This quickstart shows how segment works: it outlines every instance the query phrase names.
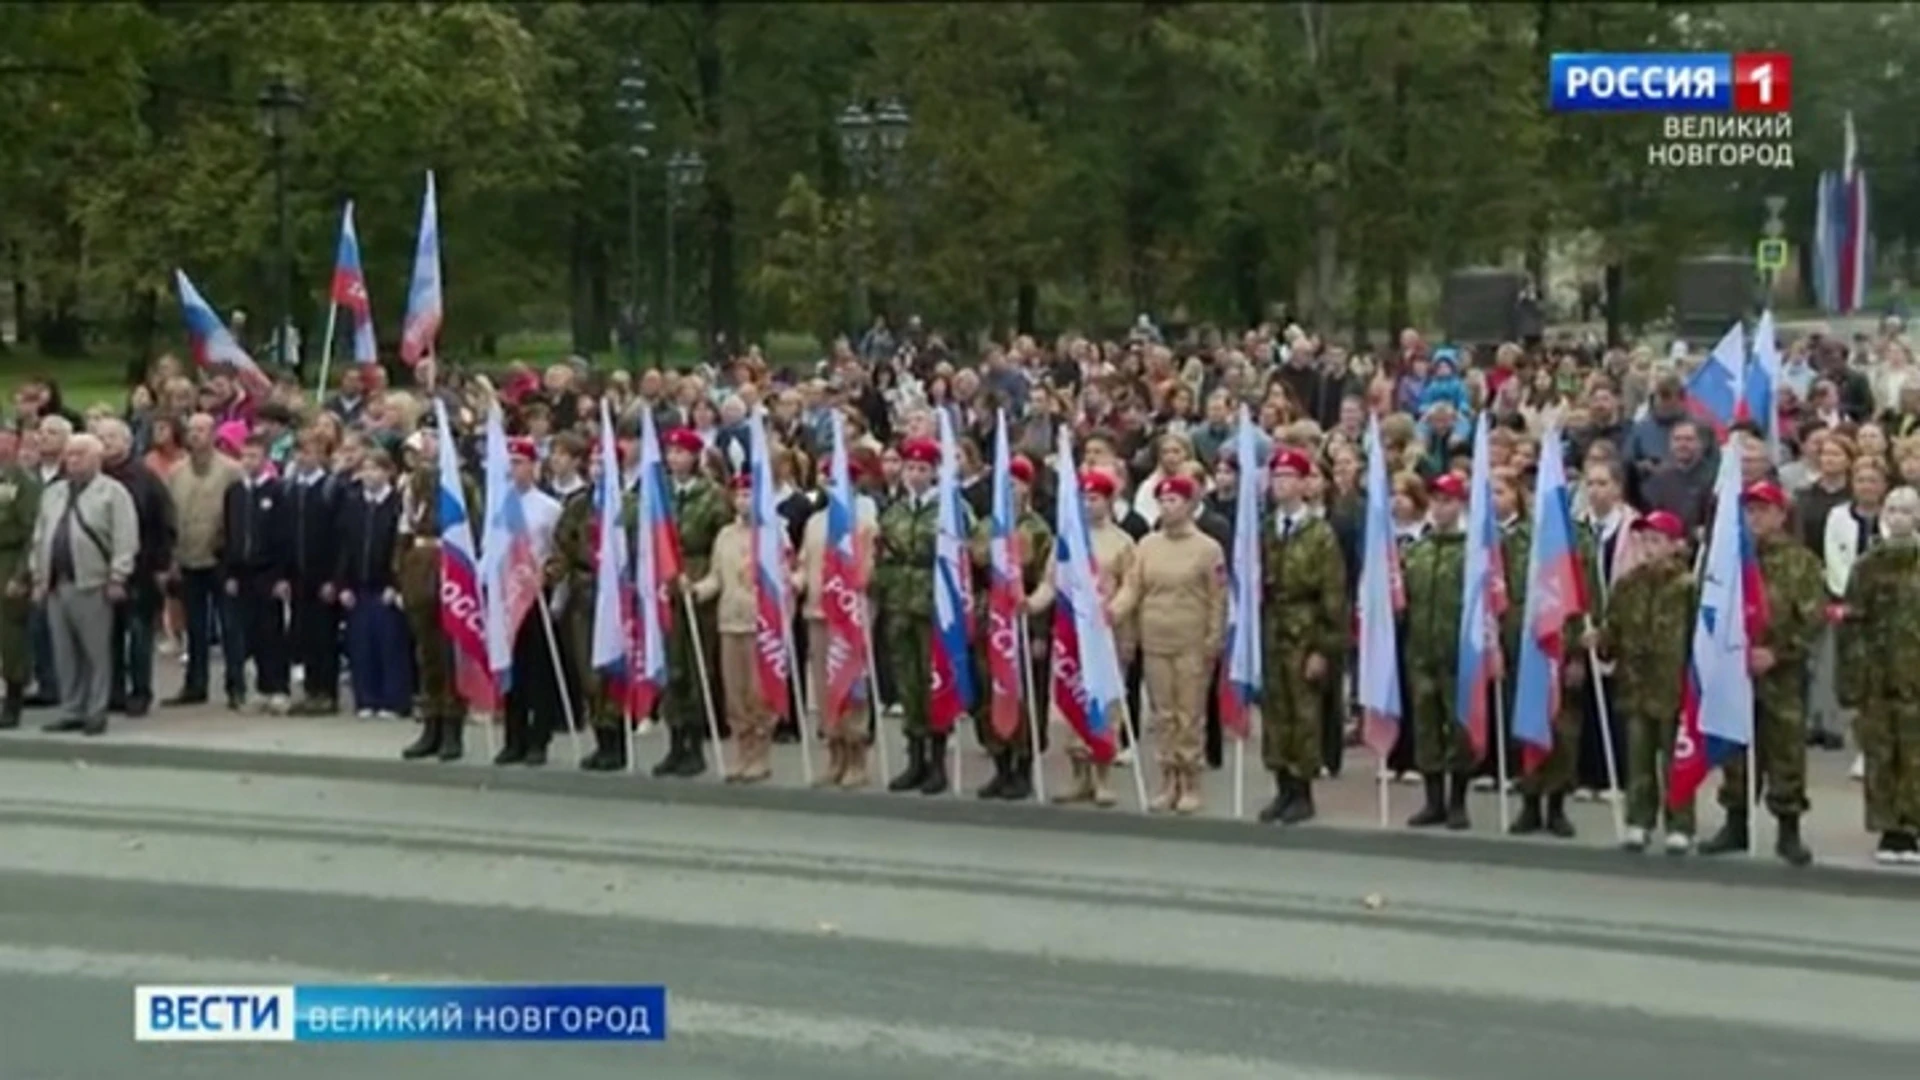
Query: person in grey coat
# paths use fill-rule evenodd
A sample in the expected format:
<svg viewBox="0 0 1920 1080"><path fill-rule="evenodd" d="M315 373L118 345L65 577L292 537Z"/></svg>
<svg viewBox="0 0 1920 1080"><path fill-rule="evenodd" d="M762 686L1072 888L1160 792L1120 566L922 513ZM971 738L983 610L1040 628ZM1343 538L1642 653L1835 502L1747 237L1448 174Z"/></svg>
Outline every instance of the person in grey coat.
<svg viewBox="0 0 1920 1080"><path fill-rule="evenodd" d="M35 526L30 558L34 601L46 605L60 690L60 716L44 730L104 735L111 686L114 606L124 600L139 548L138 517L132 497L121 483L102 473L103 445L93 435L76 435L68 440L64 453L65 475L44 492Z"/></svg>

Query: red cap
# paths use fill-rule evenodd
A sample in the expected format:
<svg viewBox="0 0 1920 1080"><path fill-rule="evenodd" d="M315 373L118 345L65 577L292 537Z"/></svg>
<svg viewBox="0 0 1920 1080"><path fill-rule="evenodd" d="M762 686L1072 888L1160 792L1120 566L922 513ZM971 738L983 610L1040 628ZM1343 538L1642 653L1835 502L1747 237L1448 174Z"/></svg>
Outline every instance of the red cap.
<svg viewBox="0 0 1920 1080"><path fill-rule="evenodd" d="M1445 473L1433 479L1428 486L1431 495L1465 501L1469 497L1465 482L1453 473Z"/></svg>
<svg viewBox="0 0 1920 1080"><path fill-rule="evenodd" d="M1173 495L1190 501L1195 498L1198 492L1197 486L1193 479L1184 475L1173 475L1161 479L1154 490L1156 498Z"/></svg>
<svg viewBox="0 0 1920 1080"><path fill-rule="evenodd" d="M910 438L903 441L899 449L899 454L903 462L916 462L932 466L938 466L941 455L939 446L934 440L923 438Z"/></svg>
<svg viewBox="0 0 1920 1080"><path fill-rule="evenodd" d="M531 461L538 458L536 441L531 438L523 437L515 437L507 440L507 448L509 456L515 458L523 458Z"/></svg>
<svg viewBox="0 0 1920 1080"><path fill-rule="evenodd" d="M664 447L668 450L676 449L697 455L703 453L705 449L704 442L697 432L690 428L681 427L670 430L663 436Z"/></svg>
<svg viewBox="0 0 1920 1080"><path fill-rule="evenodd" d="M1674 540L1684 540L1686 536L1686 527L1678 516L1668 511L1656 510L1636 519L1631 526L1634 531L1648 531L1655 532Z"/></svg>
<svg viewBox="0 0 1920 1080"><path fill-rule="evenodd" d="M1272 456L1269 467L1271 472L1291 474L1296 477L1306 477L1312 473L1312 461L1305 453L1289 448L1279 448Z"/></svg>
<svg viewBox="0 0 1920 1080"><path fill-rule="evenodd" d="M1024 484L1032 484L1034 476L1034 468L1032 462L1025 457L1016 455L1012 457L1009 463L1009 473L1014 480Z"/></svg>
<svg viewBox="0 0 1920 1080"><path fill-rule="evenodd" d="M1742 494L1742 502L1757 502L1783 509L1789 506L1788 496L1779 485L1763 480L1747 487Z"/></svg>
<svg viewBox="0 0 1920 1080"><path fill-rule="evenodd" d="M1107 498L1112 498L1117 494L1118 486L1116 480L1109 474L1100 470L1089 470L1080 476L1080 487L1083 493L1097 495Z"/></svg>
<svg viewBox="0 0 1920 1080"><path fill-rule="evenodd" d="M734 475L729 482L729 488L734 491L751 490L752 480L750 473L743 471Z"/></svg>

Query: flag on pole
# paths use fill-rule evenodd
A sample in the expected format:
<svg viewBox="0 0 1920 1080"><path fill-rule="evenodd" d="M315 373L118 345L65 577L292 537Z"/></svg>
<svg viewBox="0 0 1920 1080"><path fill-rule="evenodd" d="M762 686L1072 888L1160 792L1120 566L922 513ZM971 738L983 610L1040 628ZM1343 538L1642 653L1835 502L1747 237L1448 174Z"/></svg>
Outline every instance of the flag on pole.
<svg viewBox="0 0 1920 1080"><path fill-rule="evenodd" d="M937 538L933 579L935 622L929 720L934 733L947 733L976 703L970 646L972 635L970 563L968 552L967 522L958 479L959 455L949 411L937 410L941 456L936 483Z"/></svg>
<svg viewBox="0 0 1920 1080"><path fill-rule="evenodd" d="M344 208L333 279L331 285L331 302L349 312L353 334L353 354L356 362L364 364L377 362L377 348L368 293L354 221L354 204L350 199Z"/></svg>
<svg viewBox="0 0 1920 1080"><path fill-rule="evenodd" d="M231 367L242 380L255 390L263 392L271 388L271 382L253 359L239 344L228 327L217 315L181 269L176 269L175 281L189 338L191 352L197 366L204 368L222 366Z"/></svg>
<svg viewBox="0 0 1920 1080"><path fill-rule="evenodd" d="M756 666L764 702L777 717L791 712L791 657L786 646L792 611L789 594L790 548L786 523L778 511L771 469L771 450L765 428L764 409L756 409L749 421L749 444L751 487L751 525L756 613Z"/></svg>
<svg viewBox="0 0 1920 1080"><path fill-rule="evenodd" d="M1689 377L1685 389L1685 400L1688 411L1697 419L1712 426L1718 438L1724 439L1730 426L1747 416L1745 381L1747 359L1743 326L1736 320L1706 359Z"/></svg>
<svg viewBox="0 0 1920 1080"><path fill-rule="evenodd" d="M1745 397L1747 413L1763 430L1770 450L1777 461L1781 447L1781 431L1778 390L1784 376L1773 312L1769 309L1764 311L1758 323L1752 344L1753 362L1746 378Z"/></svg>
<svg viewBox="0 0 1920 1080"><path fill-rule="evenodd" d="M1740 453L1736 438L1723 447L1715 489L1715 509L1682 697L1682 712L1669 767L1669 806L1689 806L1712 769L1753 741L1754 691L1747 661L1750 645L1764 634L1768 617L1765 591L1741 506Z"/></svg>
<svg viewBox="0 0 1920 1080"><path fill-rule="evenodd" d="M837 409L830 416L834 444L830 461L827 497L826 544L823 560L821 603L827 636L825 701L821 704L825 721L835 724L864 704L867 682L863 677L869 669L866 592L867 540L859 526L858 507L851 480L844 419Z"/></svg>
<svg viewBox="0 0 1920 1080"><path fill-rule="evenodd" d="M1456 679L1456 717L1466 730L1476 761L1485 755L1488 743L1490 693L1503 691L1500 684L1504 669L1500 623L1508 607L1503 547L1491 489L1490 437L1491 418L1483 412L1476 424L1466 525L1467 548L1465 562Z"/></svg>
<svg viewBox="0 0 1920 1080"><path fill-rule="evenodd" d="M1222 729L1241 741L1250 737L1249 709L1261 692L1263 656L1261 637L1261 563L1259 544L1263 468L1250 409L1241 405L1235 437L1235 451L1239 482L1236 490L1233 550L1227 562L1229 575L1226 664L1221 665L1221 682L1217 689Z"/></svg>
<svg viewBox="0 0 1920 1080"><path fill-rule="evenodd" d="M486 517L481 546L481 582L486 604L486 637L488 664L499 693L504 695L513 682L513 644L528 614L534 609L543 578L520 493L513 486L503 415L498 402L490 404L486 420L484 473L486 484L484 496Z"/></svg>
<svg viewBox="0 0 1920 1080"><path fill-rule="evenodd" d="M1377 415L1369 419L1366 502L1358 612L1359 630L1359 667L1358 696L1362 709L1364 742L1384 760L1397 740L1403 717L1395 620L1405 601L1391 508L1392 498L1385 458L1387 453L1379 427Z"/></svg>
<svg viewBox="0 0 1920 1080"><path fill-rule="evenodd" d="M1057 489L1061 494L1056 503L1055 582L1057 587L1051 648L1053 705L1086 746L1094 763L1111 763L1117 747L1114 719L1124 704L1125 690L1112 631L1098 588L1090 537L1078 493L1081 489L1072 453L1070 429L1064 425L1059 431L1056 459Z"/></svg>
<svg viewBox="0 0 1920 1080"><path fill-rule="evenodd" d="M440 622L453 647L456 691L475 709L493 710L498 704L498 691L490 670L486 610L481 591L472 525L454 444L454 435L443 399L434 398L438 451L437 515L440 528Z"/></svg>
<svg viewBox="0 0 1920 1080"><path fill-rule="evenodd" d="M1530 773L1546 760L1555 745L1552 721L1559 713L1567 628L1573 619L1587 612L1586 580L1579 564L1564 465L1561 432L1555 426L1543 437L1537 475L1524 621L1520 639L1514 710L1514 734L1522 746L1522 767Z"/></svg>
<svg viewBox="0 0 1920 1080"><path fill-rule="evenodd" d="M1009 741L1018 730L1022 702L1018 626L1024 601L1021 562L1015 548L1020 539L1014 527L1013 481L1005 412L997 414L993 467L992 509L989 542L990 577L988 603L988 625L985 638L990 688L990 725L999 738Z"/></svg>
<svg viewBox="0 0 1920 1080"><path fill-rule="evenodd" d="M596 609L596 626L605 618L610 626L623 617L627 625L625 656L610 643L596 646L595 663L601 670L618 672L612 686L616 699L625 702L625 711L636 718L649 715L668 682L666 640L673 624L671 584L683 573L678 538L667 493L667 482L651 410L642 410L636 481L638 493L638 525L634 538L632 575L619 588L625 599L619 611L602 601L609 610L603 615ZM601 506L621 506L624 495L610 412L603 414L601 451L603 464L597 496ZM625 548L625 528L601 528L603 560L616 556ZM609 581L609 571L599 570L601 582Z"/></svg>
<svg viewBox="0 0 1920 1080"><path fill-rule="evenodd" d="M414 264L402 334L401 358L410 366L435 355L443 317L442 273L437 212L437 201L434 175L430 170L427 174Z"/></svg>
<svg viewBox="0 0 1920 1080"><path fill-rule="evenodd" d="M1840 204L1843 211L1838 232L1839 254L1837 268L1839 313L1852 314L1865 308L1870 266L1867 196L1865 173L1857 165L1858 144L1852 113L1847 111L1844 120L1843 166L1840 179Z"/></svg>

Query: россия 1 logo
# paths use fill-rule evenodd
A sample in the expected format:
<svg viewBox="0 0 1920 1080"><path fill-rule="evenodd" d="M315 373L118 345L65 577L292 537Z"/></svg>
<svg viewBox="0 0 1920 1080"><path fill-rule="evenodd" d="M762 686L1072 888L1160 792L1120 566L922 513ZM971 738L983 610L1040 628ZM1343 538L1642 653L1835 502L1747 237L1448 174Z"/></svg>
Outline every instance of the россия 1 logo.
<svg viewBox="0 0 1920 1080"><path fill-rule="evenodd" d="M1679 54L1560 53L1552 56L1549 74L1550 103L1554 112L1665 113L1661 140L1648 147L1649 164L1663 166L1746 166L1791 168L1792 62L1787 53Z"/></svg>

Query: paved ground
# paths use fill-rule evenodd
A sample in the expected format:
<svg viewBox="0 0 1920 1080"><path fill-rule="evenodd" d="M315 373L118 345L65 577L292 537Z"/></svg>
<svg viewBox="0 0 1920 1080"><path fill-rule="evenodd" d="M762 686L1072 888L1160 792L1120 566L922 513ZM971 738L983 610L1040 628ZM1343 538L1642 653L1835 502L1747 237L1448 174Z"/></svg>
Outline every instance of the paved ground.
<svg viewBox="0 0 1920 1080"><path fill-rule="evenodd" d="M315 1080L380 1075L452 1080L615 1077L947 1078L1038 1077L1479 1080L1614 1080L1634 1076L1911 1078L1920 1049L1920 955L1911 897L1810 892L1785 875L1741 886L1071 832L829 816L388 783L0 760L0 1068L6 1080L99 1080L111 1077ZM273 982L324 981L661 981L671 986L670 1043L656 1047L135 1045L129 1036L131 985L144 981Z"/></svg>

